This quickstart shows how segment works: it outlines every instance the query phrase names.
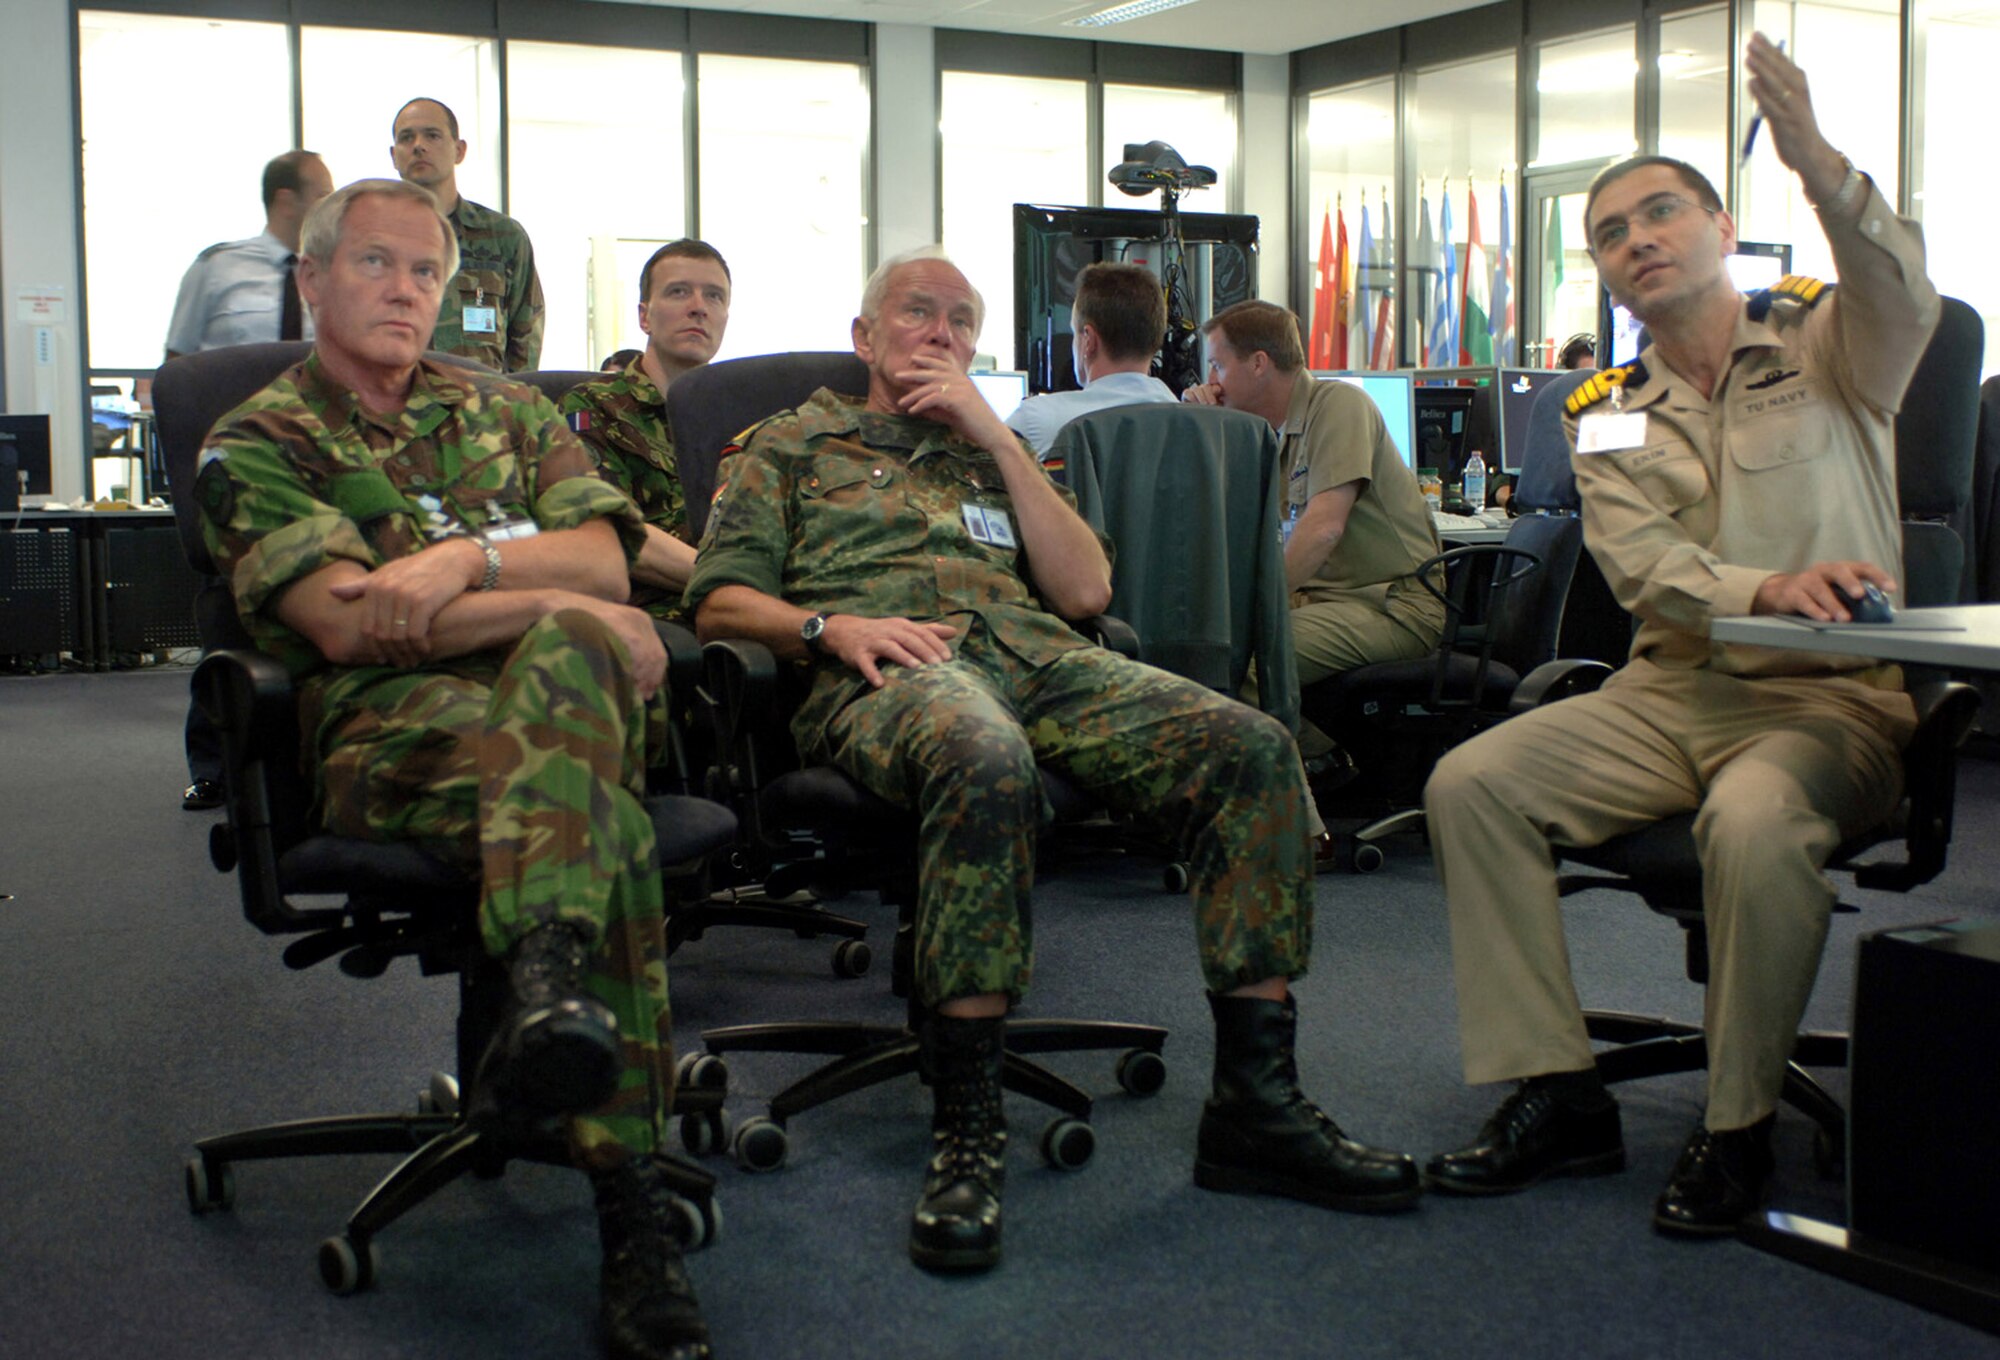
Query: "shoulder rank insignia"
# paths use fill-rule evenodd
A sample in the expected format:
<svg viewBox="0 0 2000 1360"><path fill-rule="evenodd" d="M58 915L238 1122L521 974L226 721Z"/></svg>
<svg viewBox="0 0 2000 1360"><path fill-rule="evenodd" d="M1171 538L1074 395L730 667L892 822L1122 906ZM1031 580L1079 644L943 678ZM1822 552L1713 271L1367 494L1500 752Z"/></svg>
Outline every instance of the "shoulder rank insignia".
<svg viewBox="0 0 2000 1360"><path fill-rule="evenodd" d="M1643 385L1650 377L1642 362L1635 360L1628 364L1599 371L1570 394L1565 402L1565 413L1577 415L1608 396L1616 389L1633 390Z"/></svg>
<svg viewBox="0 0 2000 1360"><path fill-rule="evenodd" d="M1773 304L1782 299L1791 299L1809 309L1815 306L1836 287L1809 276L1787 275L1770 288L1750 295L1747 304L1747 313L1750 320L1760 323L1766 319Z"/></svg>

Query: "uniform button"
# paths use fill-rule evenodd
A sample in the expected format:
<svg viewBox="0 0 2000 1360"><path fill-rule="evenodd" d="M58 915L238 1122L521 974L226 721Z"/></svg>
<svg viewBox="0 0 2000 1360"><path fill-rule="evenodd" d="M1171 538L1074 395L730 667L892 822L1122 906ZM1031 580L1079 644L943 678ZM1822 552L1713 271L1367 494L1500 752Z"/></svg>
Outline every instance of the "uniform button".
<svg viewBox="0 0 2000 1360"><path fill-rule="evenodd" d="M818 477L813 477L809 479L809 485L813 487L818 487L820 483Z"/></svg>
<svg viewBox="0 0 2000 1360"><path fill-rule="evenodd" d="M1791 461L1796 457L1795 452L1792 446L1787 445L1782 448L1781 453L1781 459L1784 461Z"/></svg>
<svg viewBox="0 0 2000 1360"><path fill-rule="evenodd" d="M1870 221L1868 225L1868 230L1871 236L1879 237L1882 230L1882 224L1880 219Z"/></svg>
<svg viewBox="0 0 2000 1360"><path fill-rule="evenodd" d="M942 556L938 556L934 558L935 563L942 565L946 559Z"/></svg>

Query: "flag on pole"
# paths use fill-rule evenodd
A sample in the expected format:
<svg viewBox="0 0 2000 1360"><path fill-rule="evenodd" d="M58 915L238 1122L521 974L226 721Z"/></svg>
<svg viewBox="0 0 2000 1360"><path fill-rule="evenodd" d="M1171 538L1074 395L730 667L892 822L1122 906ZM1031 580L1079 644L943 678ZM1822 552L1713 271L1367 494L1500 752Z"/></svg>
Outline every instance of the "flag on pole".
<svg viewBox="0 0 2000 1360"><path fill-rule="evenodd" d="M1434 313L1432 303L1437 291L1438 279L1436 274L1437 252L1432 230L1427 194L1422 194L1419 203L1419 226L1414 258L1415 294L1411 316L1416 333L1419 365L1429 365L1432 351L1431 336L1431 323Z"/></svg>
<svg viewBox="0 0 2000 1360"><path fill-rule="evenodd" d="M1565 280L1565 255L1559 201L1553 196L1548 199L1548 221L1543 235L1544 251L1541 285L1541 327L1551 346L1546 362L1548 367L1556 367L1554 326L1557 313L1557 298Z"/></svg>
<svg viewBox="0 0 2000 1360"><path fill-rule="evenodd" d="M1382 209L1382 230L1376 241L1376 276L1378 283L1377 307L1368 367L1380 370L1393 368L1396 356L1395 333L1395 278L1394 239L1387 193L1385 188Z"/></svg>
<svg viewBox="0 0 2000 1360"><path fill-rule="evenodd" d="M1492 364L1493 348L1490 326L1492 275L1488 269L1482 244L1476 196L1468 182L1467 202L1468 244L1460 314L1461 340L1459 359L1460 364Z"/></svg>
<svg viewBox="0 0 2000 1360"><path fill-rule="evenodd" d="M1459 350L1458 282L1450 205L1447 184L1441 195L1439 226L1440 286L1436 306L1440 327L1434 334L1430 362L1435 366L1456 366Z"/></svg>
<svg viewBox="0 0 2000 1360"><path fill-rule="evenodd" d="M1347 343L1352 291L1352 262L1349 252L1344 210L1336 201L1336 244L1331 282L1333 290L1333 305L1329 317L1327 367L1335 370L1347 367Z"/></svg>
<svg viewBox="0 0 2000 1360"><path fill-rule="evenodd" d="M1493 351L1496 362L1507 363L1514 359L1516 323L1514 285L1513 241L1512 220L1506 183L1503 178L1500 188L1498 255L1494 269L1492 295L1492 321Z"/></svg>
<svg viewBox="0 0 2000 1360"><path fill-rule="evenodd" d="M1334 281L1335 264L1331 207L1323 211L1322 230L1317 261L1317 273L1310 324L1309 366L1317 370L1332 368L1332 323L1336 303Z"/></svg>
<svg viewBox="0 0 2000 1360"><path fill-rule="evenodd" d="M1366 368L1369 361L1372 323L1372 294L1375 286L1374 249L1369 212L1364 193L1362 201L1359 239L1355 255L1355 285L1351 306L1348 351L1348 367Z"/></svg>

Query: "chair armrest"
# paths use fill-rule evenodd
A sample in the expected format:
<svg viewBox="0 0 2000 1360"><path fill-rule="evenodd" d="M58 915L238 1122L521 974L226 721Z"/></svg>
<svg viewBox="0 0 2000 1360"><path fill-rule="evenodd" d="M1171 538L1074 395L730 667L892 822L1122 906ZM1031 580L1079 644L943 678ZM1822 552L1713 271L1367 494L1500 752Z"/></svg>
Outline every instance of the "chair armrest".
<svg viewBox="0 0 2000 1360"><path fill-rule="evenodd" d="M1953 829L1956 785L1956 754L1969 731L1981 702L1976 688L1960 682L1937 682L1921 686L1912 692L1918 718L1916 731L1904 754L1905 787L1908 804L1904 835L1906 854L1901 861L1884 861L1855 866L1855 882L1862 888L1902 892L1932 880L1943 870Z"/></svg>
<svg viewBox="0 0 2000 1360"><path fill-rule="evenodd" d="M780 667L776 656L765 644L745 638L724 638L703 645L702 705L716 742L717 758L711 777L721 783L709 791L719 799L750 797L791 760L791 743L779 702Z"/></svg>
<svg viewBox="0 0 2000 1360"><path fill-rule="evenodd" d="M1601 662L1577 658L1558 658L1536 667L1517 684L1509 704L1509 713L1515 715L1527 712L1542 705L1596 690L1613 672L1613 668Z"/></svg>
<svg viewBox="0 0 2000 1360"><path fill-rule="evenodd" d="M667 654L667 680L671 694L693 694L701 682L704 670L703 648L693 631L684 624L655 619L655 627Z"/></svg>
<svg viewBox="0 0 2000 1360"><path fill-rule="evenodd" d="M1124 620L1110 614L1100 614L1077 625L1078 630L1101 646L1129 659L1138 660L1140 651L1140 643L1135 630Z"/></svg>
<svg viewBox="0 0 2000 1360"><path fill-rule="evenodd" d="M253 650L227 649L211 652L198 664L191 681L195 700L226 740L235 739L241 759L260 759L269 752L273 734L289 734L296 726L296 698L291 677L275 659Z"/></svg>

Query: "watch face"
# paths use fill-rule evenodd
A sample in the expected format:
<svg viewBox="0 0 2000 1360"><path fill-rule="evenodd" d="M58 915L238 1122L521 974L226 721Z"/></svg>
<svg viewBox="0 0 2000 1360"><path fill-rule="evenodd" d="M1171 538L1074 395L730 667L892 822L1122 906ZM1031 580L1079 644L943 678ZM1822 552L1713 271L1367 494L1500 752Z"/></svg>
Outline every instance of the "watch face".
<svg viewBox="0 0 2000 1360"><path fill-rule="evenodd" d="M815 614L803 623L800 630L800 637L809 645L817 644L821 637L826 623L826 616L822 614Z"/></svg>

